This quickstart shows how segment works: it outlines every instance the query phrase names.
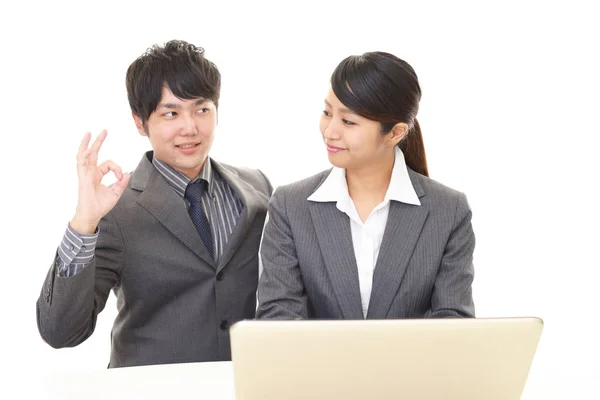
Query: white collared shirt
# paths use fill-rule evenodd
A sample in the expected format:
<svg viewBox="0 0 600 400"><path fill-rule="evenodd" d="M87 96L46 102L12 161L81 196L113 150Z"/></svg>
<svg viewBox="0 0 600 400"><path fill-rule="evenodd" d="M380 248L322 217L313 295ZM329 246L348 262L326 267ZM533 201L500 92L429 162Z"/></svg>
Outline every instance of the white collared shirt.
<svg viewBox="0 0 600 400"><path fill-rule="evenodd" d="M373 279L373 274L379 253L389 213L389 205L391 200L416 205L421 205L410 179L402 151L396 146L394 165L389 186L383 201L375 207L364 223L361 220L354 203L349 195L345 169L334 167L329 175L323 183L307 200L317 202L335 202L338 209L349 216L351 223L351 232L354 251L357 264L363 315L366 319L371 294Z"/></svg>

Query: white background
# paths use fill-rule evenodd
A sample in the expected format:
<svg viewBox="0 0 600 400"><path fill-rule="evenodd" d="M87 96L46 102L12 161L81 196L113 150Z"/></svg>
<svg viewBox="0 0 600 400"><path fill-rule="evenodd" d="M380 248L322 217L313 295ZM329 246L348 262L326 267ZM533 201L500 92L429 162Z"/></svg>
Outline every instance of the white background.
<svg viewBox="0 0 600 400"><path fill-rule="evenodd" d="M599 398L600 386L598 311L599 245L598 177L600 169L597 153L600 109L600 29L593 1L444 2L418 1L343 1L287 2L167 1L106 2L24 1L3 5L0 12L1 93L0 98L1 248L2 264L0 364L10 368L0 379L24 387L35 387L44 374L104 369L108 362L110 329L117 310L112 294L91 338L74 349L54 350L42 341L36 327L35 302L68 220L73 216L76 202L75 152L83 133L108 128L109 135L100 157L113 159L126 170L133 169L150 144L136 132L128 106L124 82L127 66L150 45L177 38L205 47L207 57L218 65L223 79L217 136L211 155L220 161L263 169L276 187L329 167L317 125L331 72L345 56L373 50L389 51L410 62L419 76L423 93L420 116L432 178L468 194L477 240L474 292L477 316L539 316L546 322L532 373L538 395L568 399Z"/></svg>

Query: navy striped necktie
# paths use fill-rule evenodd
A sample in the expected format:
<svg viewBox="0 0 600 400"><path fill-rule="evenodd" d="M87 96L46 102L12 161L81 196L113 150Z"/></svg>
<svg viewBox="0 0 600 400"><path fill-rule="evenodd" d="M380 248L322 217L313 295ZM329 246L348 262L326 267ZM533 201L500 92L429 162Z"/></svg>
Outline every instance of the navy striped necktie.
<svg viewBox="0 0 600 400"><path fill-rule="evenodd" d="M208 188L208 181L199 178L198 180L190 182L187 187L185 193L185 198L190 202L189 214L202 240L212 257L214 257L213 252L213 244L210 226L202 207L202 198Z"/></svg>

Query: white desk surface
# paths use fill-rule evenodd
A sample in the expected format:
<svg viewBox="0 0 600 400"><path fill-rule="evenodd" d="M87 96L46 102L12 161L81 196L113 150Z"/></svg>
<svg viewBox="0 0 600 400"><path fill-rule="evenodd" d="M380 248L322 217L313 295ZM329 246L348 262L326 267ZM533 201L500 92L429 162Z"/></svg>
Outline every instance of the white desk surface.
<svg viewBox="0 0 600 400"><path fill-rule="evenodd" d="M210 362L202 363L173 364L109 369L70 374L70 376L58 375L48 375L44 382L44 398L51 399L76 400L94 400L145 399L178 400L191 399L234 400L233 371L231 362Z"/></svg>
<svg viewBox="0 0 600 400"><path fill-rule="evenodd" d="M43 383L44 387L40 389L44 399L79 400L130 400L138 398L147 400L158 399L176 399L180 400L189 399L234 400L233 370L230 362L210 362L136 367L98 370L72 373L67 376L63 374L47 374ZM596 383L586 381L594 377L574 377L556 380L550 375L551 371L536 367L534 362L521 400L548 400L597 399Z"/></svg>

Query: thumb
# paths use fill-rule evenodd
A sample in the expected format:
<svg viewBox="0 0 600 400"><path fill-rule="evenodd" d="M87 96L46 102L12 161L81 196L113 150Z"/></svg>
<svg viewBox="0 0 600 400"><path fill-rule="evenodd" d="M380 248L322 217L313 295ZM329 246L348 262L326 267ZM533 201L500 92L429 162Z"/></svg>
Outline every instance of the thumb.
<svg viewBox="0 0 600 400"><path fill-rule="evenodd" d="M127 186L130 178L130 174L128 173L122 173L122 178L112 185L112 192L119 197L120 197Z"/></svg>

